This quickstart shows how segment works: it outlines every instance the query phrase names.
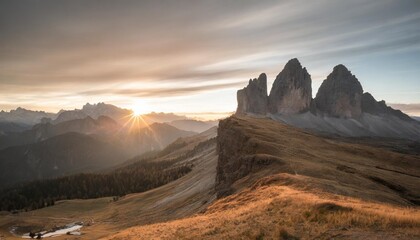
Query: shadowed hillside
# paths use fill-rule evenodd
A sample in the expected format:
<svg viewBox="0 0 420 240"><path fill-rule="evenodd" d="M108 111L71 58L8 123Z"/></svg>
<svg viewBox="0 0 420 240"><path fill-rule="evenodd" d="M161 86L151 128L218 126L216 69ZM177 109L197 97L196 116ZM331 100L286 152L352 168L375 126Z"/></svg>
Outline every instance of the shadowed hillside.
<svg viewBox="0 0 420 240"><path fill-rule="evenodd" d="M36 180L64 176L76 173L98 171L122 162L127 158L127 154L120 148L92 137L77 133L66 133L43 141L27 145L10 147L0 151L0 187L1 187L25 181Z"/></svg>
<svg viewBox="0 0 420 240"><path fill-rule="evenodd" d="M204 210L208 205L216 199L214 187L215 182L217 158L216 147L216 127L195 136L181 138L149 160L151 163L156 162L172 161L174 167L187 165L191 167L191 171L182 177L163 186L141 193L129 194L114 201L112 197L83 200L68 200L58 201L52 206L28 212L22 212L15 214L0 215L0 233L8 239L19 239L21 236L14 236L9 232L11 227L16 227L17 234L22 234L31 231L39 231L43 229L50 229L55 226L81 221L87 224L83 227L84 234L78 238L85 239L97 239L127 228L133 226L172 220L190 216ZM63 236L54 239L63 239L68 236Z"/></svg>

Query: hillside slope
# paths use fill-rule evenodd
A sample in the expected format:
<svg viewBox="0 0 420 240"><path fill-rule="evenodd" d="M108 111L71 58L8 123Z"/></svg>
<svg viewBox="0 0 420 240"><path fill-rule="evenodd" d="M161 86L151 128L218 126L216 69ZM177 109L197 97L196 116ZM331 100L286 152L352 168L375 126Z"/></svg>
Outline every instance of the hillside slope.
<svg viewBox="0 0 420 240"><path fill-rule="evenodd" d="M372 147L366 144L351 143L323 138L305 131L271 120L246 117L235 117L224 120L220 123L218 134L219 159L218 164L217 188L221 196L234 192L254 179L274 173L286 173L310 177L327 191L338 194L351 196L365 199L407 205L420 204L420 191L418 184L420 177L420 156L404 154ZM246 176L249 180L241 182L234 182Z"/></svg>
<svg viewBox="0 0 420 240"><path fill-rule="evenodd" d="M218 159L216 189L220 199L209 206L205 212L192 217L168 222L130 228L106 239L332 239L420 239L420 209L416 206L419 202L420 157L416 155L404 154L380 147L354 143L351 138L345 140L324 138L272 120L234 116L220 122L218 133Z"/></svg>
<svg viewBox="0 0 420 240"><path fill-rule="evenodd" d="M216 145L216 127L200 134L189 137L180 138L171 146L164 150L162 155L152 160L155 161L176 160L180 165L188 164L192 167L192 171L173 182L146 192L127 195L114 202L111 197L85 200L69 200L59 201L55 205L33 211L14 214L0 215L0 233L8 239L19 239L20 237L9 232L11 227L15 227L17 234L22 234L32 229L36 232L40 229L49 229L55 226L82 221L87 224L83 227L83 235L78 239L97 239L133 226L173 220L190 216L204 210L208 205L217 198L214 190L217 160ZM65 239L69 237L65 235L54 239Z"/></svg>
<svg viewBox="0 0 420 240"><path fill-rule="evenodd" d="M115 121L108 117L102 116L95 120L91 117L87 117L83 119L77 119L64 122L61 122L57 124L45 123L41 123L34 126L30 129L25 131L19 132L15 132L7 134L0 136L0 149L2 149L13 146L17 146L39 142L45 140L49 138L71 132L89 135L108 135L118 131L119 127Z"/></svg>

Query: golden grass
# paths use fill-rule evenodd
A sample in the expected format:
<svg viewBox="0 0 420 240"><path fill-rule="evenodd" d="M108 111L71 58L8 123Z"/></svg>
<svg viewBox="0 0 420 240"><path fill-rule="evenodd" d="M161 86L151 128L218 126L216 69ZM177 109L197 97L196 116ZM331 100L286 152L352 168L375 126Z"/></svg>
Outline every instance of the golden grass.
<svg viewBox="0 0 420 240"><path fill-rule="evenodd" d="M327 239L334 236L341 236L351 238L356 236L373 237L381 235L389 239L396 238L407 239L420 238L420 208L403 207L364 201L357 199L321 192L315 193L292 187L273 184L268 184L246 189L239 193L217 201L209 207L205 213L188 218L169 222L130 228L106 239L318 239Z"/></svg>

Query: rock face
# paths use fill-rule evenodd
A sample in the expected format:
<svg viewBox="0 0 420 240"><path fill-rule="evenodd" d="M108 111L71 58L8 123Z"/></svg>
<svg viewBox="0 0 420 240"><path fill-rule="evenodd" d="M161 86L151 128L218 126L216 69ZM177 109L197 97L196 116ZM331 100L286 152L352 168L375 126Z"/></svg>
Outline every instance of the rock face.
<svg viewBox="0 0 420 240"><path fill-rule="evenodd" d="M328 75L327 79L323 81L314 100L314 105L318 114L342 118L358 118L362 113L362 108L361 106L363 90L361 85L357 78L342 64L335 66L332 73Z"/></svg>
<svg viewBox="0 0 420 240"><path fill-rule="evenodd" d="M266 74L262 73L257 79L249 80L248 86L242 89L237 91L237 97L238 105L236 113L239 114L249 113L258 114L266 114L267 110L267 78Z"/></svg>
<svg viewBox="0 0 420 240"><path fill-rule="evenodd" d="M270 164L276 161L278 159L265 154L259 154L260 142L256 141L256 139L249 136L247 131L244 131L244 126L241 126L237 117L230 117L219 122L217 141L218 161L217 168L216 183L215 188L217 193L217 197L220 198L231 194L234 190L231 185L236 181L251 173L267 167Z"/></svg>
<svg viewBox="0 0 420 240"><path fill-rule="evenodd" d="M295 58L290 60L285 66L283 70L279 73L274 82L269 97L269 111L274 114L278 113L285 114L292 114L304 112L309 110L312 98L311 78L306 69L302 67L298 59Z"/></svg>
<svg viewBox="0 0 420 240"><path fill-rule="evenodd" d="M236 114L244 114L249 113L263 115L271 113L273 118L286 118L301 114L310 113L317 117L327 117L347 119L356 119L360 120L368 114L383 117L394 117L406 121L414 121L409 116L398 110L393 109L387 105L384 101L376 101L370 93L363 93L363 89L357 78L342 64L335 66L333 70L323 82L319 89L315 99L312 99L311 77L305 68L303 68L298 60L295 58L288 61L284 68L276 77L269 95L267 97L267 77L264 73L260 75L258 79L250 80L248 86L237 92L238 107Z"/></svg>
<svg viewBox="0 0 420 240"><path fill-rule="evenodd" d="M386 105L385 101L376 101L374 97L368 92L365 92L362 96L362 112L367 113L373 114L374 115L378 115L382 116L389 115L396 117L402 120L409 121L414 121L413 119L399 110L396 110Z"/></svg>

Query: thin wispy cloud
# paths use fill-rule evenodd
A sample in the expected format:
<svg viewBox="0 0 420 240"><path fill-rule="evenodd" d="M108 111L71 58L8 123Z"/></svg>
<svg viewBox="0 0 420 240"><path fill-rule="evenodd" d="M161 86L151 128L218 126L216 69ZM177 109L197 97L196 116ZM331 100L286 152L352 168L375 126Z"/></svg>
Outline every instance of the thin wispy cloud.
<svg viewBox="0 0 420 240"><path fill-rule="evenodd" d="M298 57L314 78L314 92L335 64L344 63L373 94L386 91L384 81L389 89L404 91L408 88L420 91L420 82L413 73L420 62L420 3L416 1L312 1L127 1L81 1L49 0L41 1L0 1L0 84L1 104L7 108L21 104L31 107L30 101L49 109L59 109L56 103L71 104L68 98L77 99L74 104L103 99L125 104L141 99L152 102L163 97L171 104L171 98L185 95L200 102L204 96L221 98L222 91L228 104L220 106L220 111L232 111L235 104L235 88L244 86L249 78L257 77L261 72L267 72L270 84L289 58ZM420 97L387 96L380 95L389 102L420 102ZM213 109L211 101L203 102L197 111ZM400 75L396 76L392 64L398 65ZM58 96L55 102L50 99Z"/></svg>

